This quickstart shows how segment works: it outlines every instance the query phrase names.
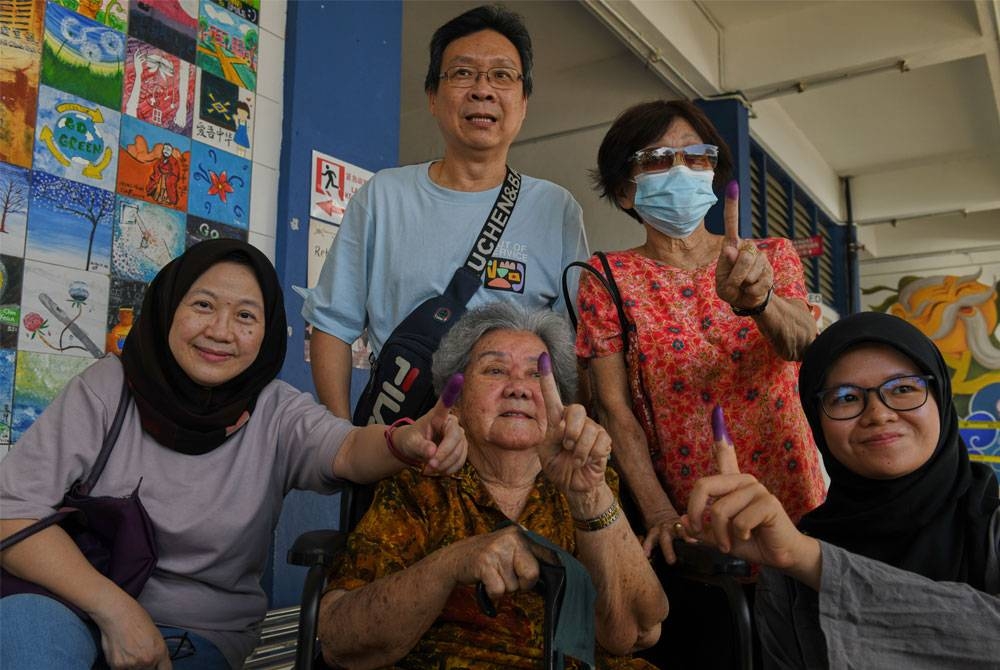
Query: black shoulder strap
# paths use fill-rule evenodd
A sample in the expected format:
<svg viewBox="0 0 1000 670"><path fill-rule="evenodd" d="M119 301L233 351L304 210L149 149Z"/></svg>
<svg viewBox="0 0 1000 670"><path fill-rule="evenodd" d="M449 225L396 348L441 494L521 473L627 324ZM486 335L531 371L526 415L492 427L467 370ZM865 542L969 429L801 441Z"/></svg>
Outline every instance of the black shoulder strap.
<svg viewBox="0 0 1000 670"><path fill-rule="evenodd" d="M501 186L495 202L463 266L473 271L477 276L481 274L496 248L510 218L518 197L521 183L521 176L508 165L506 169L505 179Z"/></svg>
<svg viewBox="0 0 1000 670"><path fill-rule="evenodd" d="M102 473L119 434L129 404L130 394L127 379L123 379L123 383L118 408L104 440L101 450L88 478L81 484L78 480L69 489L77 494L88 495ZM37 521L4 539L0 544L0 552L62 520L67 514L67 510L62 510Z"/></svg>
<svg viewBox="0 0 1000 670"><path fill-rule="evenodd" d="M77 493L83 495L89 495L103 471L104 468L119 435L130 400L130 390L126 377L123 382L117 409L111 425L103 441L101 450L86 480L77 487Z"/></svg>
<svg viewBox="0 0 1000 670"><path fill-rule="evenodd" d="M632 327L626 315L620 293L606 256L604 252L598 251L594 253L601 262L604 271L604 275L588 263L580 261L575 261L567 265L562 274L562 288L566 303L568 315L575 330L577 326L577 319L572 304L568 287L568 271L574 267L578 267L591 273L609 294L616 309L620 324L623 343L623 353L627 353L629 347L628 330Z"/></svg>

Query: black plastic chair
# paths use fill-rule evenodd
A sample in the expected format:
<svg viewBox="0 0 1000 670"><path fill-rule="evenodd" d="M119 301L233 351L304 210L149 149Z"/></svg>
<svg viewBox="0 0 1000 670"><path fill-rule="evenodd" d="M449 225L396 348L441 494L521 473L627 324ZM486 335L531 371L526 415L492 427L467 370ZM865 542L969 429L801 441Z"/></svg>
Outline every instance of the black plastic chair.
<svg viewBox="0 0 1000 670"><path fill-rule="evenodd" d="M653 647L638 654L654 663L658 660L658 652L662 651L672 667L717 667L704 659L695 657L704 647L696 644L693 632L710 630L715 644L722 641L715 626L693 626L694 631L685 631L683 642L668 638L678 617L690 617L692 613L674 605L690 604L680 598L675 585L683 585L688 593L697 586L710 590L719 590L724 599L731 623L733 658L729 666L736 670L753 670L754 635L750 607L744 587L751 574L750 564L742 559L726 554L706 545L694 545L675 538L673 546L677 561L673 566L667 564L660 551L654 551L652 565L670 601L670 611L659 641ZM621 478L619 494L622 507L635 533L640 536L646 532L640 521L642 516L626 482ZM694 649L688 664L673 661L679 649Z"/></svg>
<svg viewBox="0 0 1000 670"><path fill-rule="evenodd" d="M730 617L733 647L731 667L746 670L753 670L754 633L752 625L750 605L743 587L751 573L750 566L746 561L720 552L708 546L691 545L679 540L673 540L674 550L678 560L674 566L669 566L658 552L653 563L654 569L660 577L669 599L671 592L670 584L680 582L703 585L721 591ZM680 617L689 615L682 609L675 609L679 599L675 597L671 604L671 616ZM705 626L701 630L712 630L711 636L720 643L724 638L716 632L718 628ZM662 635L659 644L669 649L673 641ZM691 661L706 667L710 666L703 657ZM685 644L694 646L691 640L685 640Z"/></svg>

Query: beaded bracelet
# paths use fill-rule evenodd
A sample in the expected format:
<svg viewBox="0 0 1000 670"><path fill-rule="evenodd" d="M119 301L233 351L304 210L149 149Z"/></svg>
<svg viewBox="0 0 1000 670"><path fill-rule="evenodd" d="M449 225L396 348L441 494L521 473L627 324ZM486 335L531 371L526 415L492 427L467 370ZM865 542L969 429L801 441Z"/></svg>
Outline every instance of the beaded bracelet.
<svg viewBox="0 0 1000 670"><path fill-rule="evenodd" d="M573 519L575 527L579 530L584 531L595 531L600 530L609 526L616 522L621 515L622 510L617 499L615 499L609 508L597 517L585 520Z"/></svg>
<svg viewBox="0 0 1000 670"><path fill-rule="evenodd" d="M402 417L394 422L385 429L384 436L389 452L397 459L408 466L417 467L424 465L423 461L406 456L399 448L395 446L392 440L392 434L396 428L402 425L411 425L415 422L407 417Z"/></svg>

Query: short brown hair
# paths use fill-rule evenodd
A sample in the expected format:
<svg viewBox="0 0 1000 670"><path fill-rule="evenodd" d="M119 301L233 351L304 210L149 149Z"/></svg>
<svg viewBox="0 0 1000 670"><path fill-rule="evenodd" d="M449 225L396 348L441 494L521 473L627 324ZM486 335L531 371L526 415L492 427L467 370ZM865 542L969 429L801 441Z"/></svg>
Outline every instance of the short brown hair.
<svg viewBox="0 0 1000 670"><path fill-rule="evenodd" d="M623 209L617 200L624 192L632 171L631 158L635 152L649 146L663 135L676 118L683 118L691 125L705 143L719 146L719 152L713 184L715 190L720 191L729 178L732 168L732 158L729 148L705 113L691 102L684 100L656 100L635 105L627 109L617 117L603 139L598 152L597 168L591 174L595 189L605 198L637 220L642 221L634 209Z"/></svg>

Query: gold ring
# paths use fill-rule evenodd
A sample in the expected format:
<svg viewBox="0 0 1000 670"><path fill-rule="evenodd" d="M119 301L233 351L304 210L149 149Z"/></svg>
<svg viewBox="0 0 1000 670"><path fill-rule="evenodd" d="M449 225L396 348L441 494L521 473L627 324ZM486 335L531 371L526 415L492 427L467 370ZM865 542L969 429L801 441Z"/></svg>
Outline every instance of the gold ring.
<svg viewBox="0 0 1000 670"><path fill-rule="evenodd" d="M750 240L744 240L739 246L739 251L745 251L751 255L756 256L759 252L758 248L754 242Z"/></svg>
<svg viewBox="0 0 1000 670"><path fill-rule="evenodd" d="M681 535L684 531L684 525L680 522L675 522L672 527L676 535Z"/></svg>

